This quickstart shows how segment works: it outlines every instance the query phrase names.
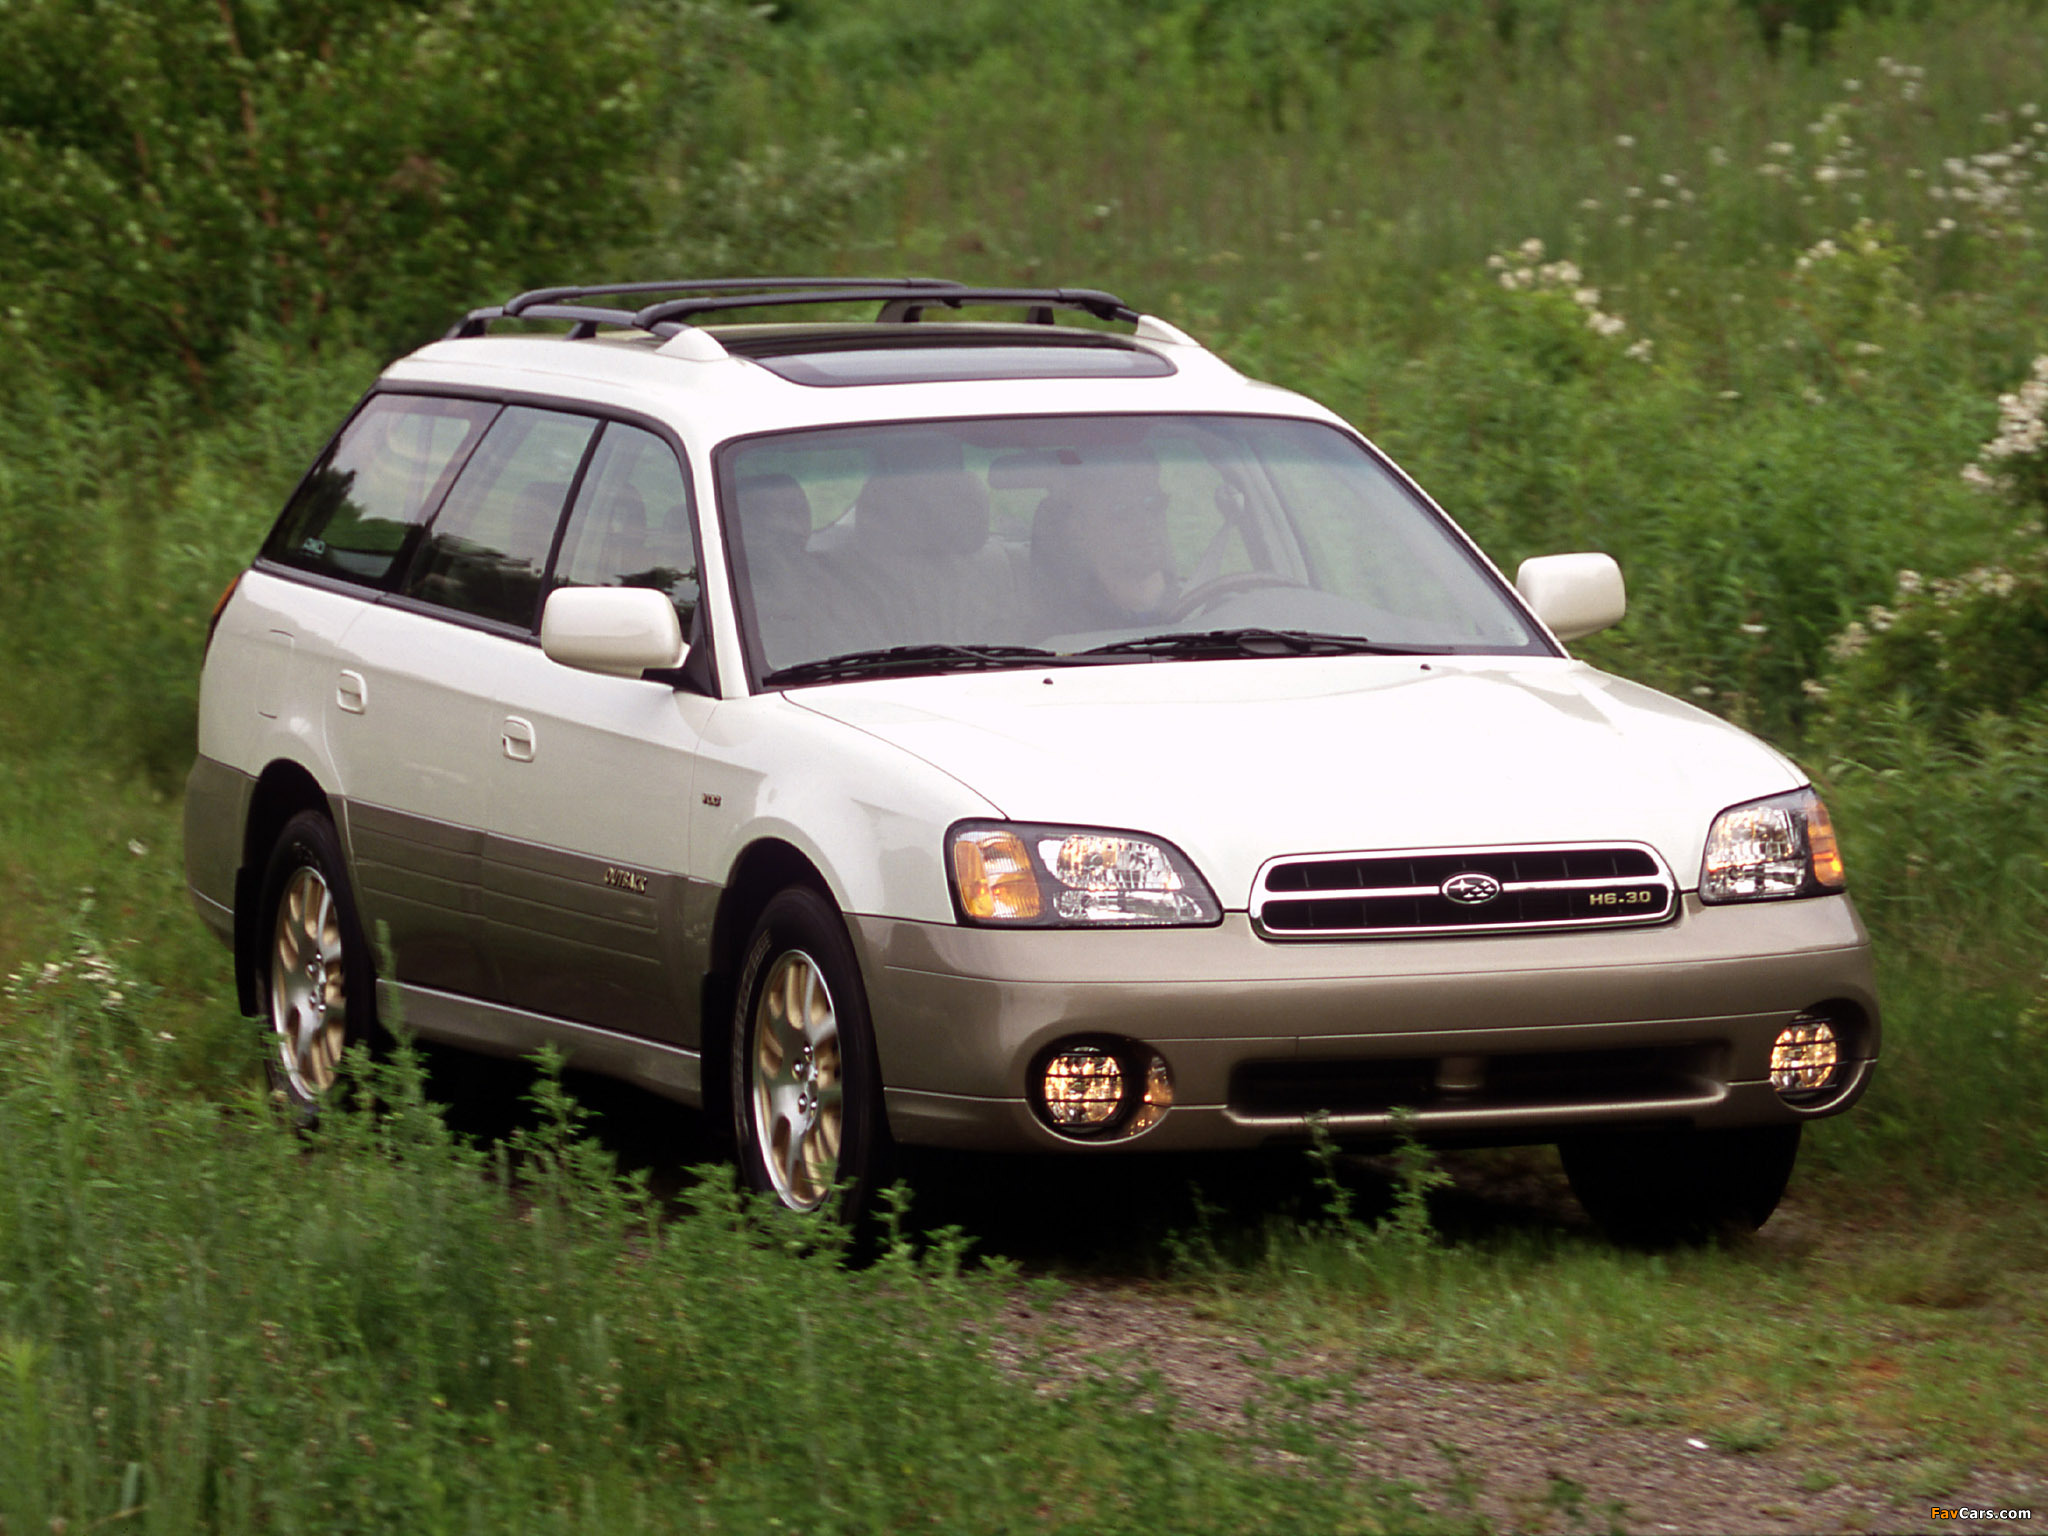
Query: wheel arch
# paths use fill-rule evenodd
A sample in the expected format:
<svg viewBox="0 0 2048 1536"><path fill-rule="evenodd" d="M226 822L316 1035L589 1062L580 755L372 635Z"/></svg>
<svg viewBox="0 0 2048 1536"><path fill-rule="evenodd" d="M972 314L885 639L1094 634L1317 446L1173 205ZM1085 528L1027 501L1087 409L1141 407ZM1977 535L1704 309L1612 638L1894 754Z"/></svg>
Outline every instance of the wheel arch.
<svg viewBox="0 0 2048 1536"><path fill-rule="evenodd" d="M261 881L271 850L286 824L301 811L317 811L340 827L333 805L312 772L294 759L274 759L260 772L251 795L243 836L242 858L235 877L234 906L234 948L237 1003L244 1016L256 1016L258 1009L255 969L260 941L257 931Z"/></svg>
<svg viewBox="0 0 2048 1536"><path fill-rule="evenodd" d="M707 1124L720 1127L730 1125L729 1078L734 989L745 958L742 949L762 911L776 894L795 885L814 889L836 911L842 911L829 881L814 861L793 843L768 835L748 844L736 857L715 909L700 1002L703 1095Z"/></svg>

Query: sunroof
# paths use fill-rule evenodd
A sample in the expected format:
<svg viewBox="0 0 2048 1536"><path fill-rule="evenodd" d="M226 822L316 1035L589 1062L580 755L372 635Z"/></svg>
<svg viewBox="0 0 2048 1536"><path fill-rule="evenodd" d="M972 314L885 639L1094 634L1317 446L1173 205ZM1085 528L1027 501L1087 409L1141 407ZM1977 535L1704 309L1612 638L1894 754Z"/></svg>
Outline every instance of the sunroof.
<svg viewBox="0 0 2048 1536"><path fill-rule="evenodd" d="M761 366L796 384L820 387L1039 378L1130 378L1167 376L1176 371L1171 362L1156 353L1116 341L1091 341L1086 343L937 345L840 346L798 351L746 349Z"/></svg>

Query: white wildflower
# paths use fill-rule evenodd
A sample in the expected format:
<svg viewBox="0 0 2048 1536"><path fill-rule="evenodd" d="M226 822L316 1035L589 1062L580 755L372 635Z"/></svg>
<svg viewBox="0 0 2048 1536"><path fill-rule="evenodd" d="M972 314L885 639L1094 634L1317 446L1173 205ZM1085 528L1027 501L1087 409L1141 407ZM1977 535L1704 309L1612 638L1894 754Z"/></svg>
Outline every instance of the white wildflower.
<svg viewBox="0 0 2048 1536"><path fill-rule="evenodd" d="M1635 147L1636 141L1633 135L1625 133L1616 135L1615 142L1618 147L1626 149Z"/></svg>
<svg viewBox="0 0 2048 1536"><path fill-rule="evenodd" d="M1648 363L1652 358L1654 347L1650 338L1639 338L1625 349L1625 355L1634 360Z"/></svg>
<svg viewBox="0 0 2048 1536"><path fill-rule="evenodd" d="M1920 573L1911 569L1902 569L1897 572L1897 586L1900 593L1904 595L1916 594L1922 590L1923 579Z"/></svg>

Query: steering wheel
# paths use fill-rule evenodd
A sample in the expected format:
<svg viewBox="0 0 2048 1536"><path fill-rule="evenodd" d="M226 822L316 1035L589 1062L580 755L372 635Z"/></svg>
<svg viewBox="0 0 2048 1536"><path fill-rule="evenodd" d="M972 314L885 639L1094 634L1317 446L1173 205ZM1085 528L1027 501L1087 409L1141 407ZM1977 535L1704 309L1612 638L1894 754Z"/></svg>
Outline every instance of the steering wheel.
<svg viewBox="0 0 2048 1536"><path fill-rule="evenodd" d="M1197 584L1182 594L1165 616L1167 622L1178 622L1206 611L1222 600L1239 593L1271 587L1304 589L1306 584L1279 573L1266 571L1251 571L1225 574Z"/></svg>

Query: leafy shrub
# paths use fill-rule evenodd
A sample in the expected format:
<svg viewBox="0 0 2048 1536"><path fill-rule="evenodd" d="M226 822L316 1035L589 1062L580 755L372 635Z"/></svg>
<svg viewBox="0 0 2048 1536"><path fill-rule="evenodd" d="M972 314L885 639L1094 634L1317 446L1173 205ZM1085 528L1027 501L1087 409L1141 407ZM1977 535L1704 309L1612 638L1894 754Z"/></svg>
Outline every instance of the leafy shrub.
<svg viewBox="0 0 2048 1536"><path fill-rule="evenodd" d="M2004 563L1983 565L1956 577L1926 578L1911 570L1900 571L1898 593L1890 605L1876 605L1842 631L1832 644L1834 667L1823 687L1837 712L1847 718L1869 711L1875 701L1897 696L1945 731L1955 733L1979 711L2010 713L2048 687L2048 548L2037 544Z"/></svg>
<svg viewBox="0 0 2048 1536"><path fill-rule="evenodd" d="M637 180L653 140L660 43L672 51L688 38L655 28L642 9L589 0L535 6L519 0L327 0L281 7L238 0L15 0L0 16L0 267L44 335L100 337L118 323L125 345L78 350L90 374L117 383L142 364L176 363L196 386L227 351L237 329L263 323L316 335L354 314L385 344L430 333L460 307L513 278L558 278L586 253L633 235L646 218Z"/></svg>
<svg viewBox="0 0 2048 1536"><path fill-rule="evenodd" d="M2008 555L1953 577L1926 577L1911 568L1898 572L1896 596L1848 624L1830 645L1833 667L1827 683L1817 688L1844 721L1868 715L1877 702L1897 698L1952 736L1979 712L2013 713L2048 687L2048 543L2039 517L2013 530ZM2048 356L2043 356L2020 387L1999 397L1999 431L1963 471L1963 479L2013 506L2021 517L2048 512Z"/></svg>

